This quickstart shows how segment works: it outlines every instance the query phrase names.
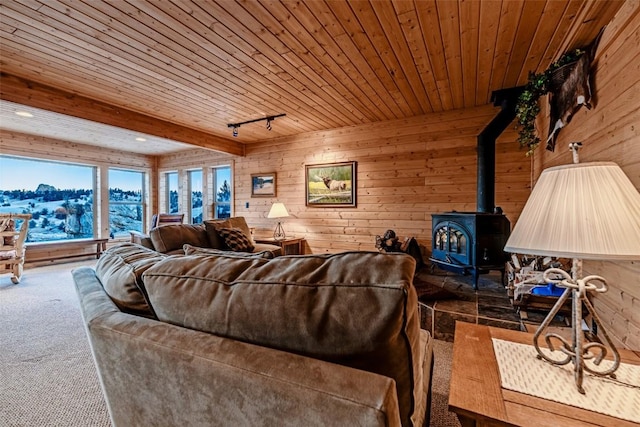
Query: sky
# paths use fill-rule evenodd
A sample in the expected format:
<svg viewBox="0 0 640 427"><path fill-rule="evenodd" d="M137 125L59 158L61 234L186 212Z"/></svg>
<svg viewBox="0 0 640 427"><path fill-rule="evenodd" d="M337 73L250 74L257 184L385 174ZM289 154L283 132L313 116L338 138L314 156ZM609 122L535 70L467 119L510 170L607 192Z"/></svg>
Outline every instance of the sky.
<svg viewBox="0 0 640 427"><path fill-rule="evenodd" d="M92 179L93 167L47 161L32 160L0 155L0 190L18 190L35 191L40 184L51 185L61 190L72 189L92 189ZM126 191L140 191L142 187L142 177L139 172L114 169L110 169L109 174L110 188L119 188ZM218 189L220 188L225 180L230 184L231 177L229 168L219 168L216 177ZM202 192L202 172L191 173L192 187ZM177 173L171 175L171 189L178 189Z"/></svg>
<svg viewBox="0 0 640 427"><path fill-rule="evenodd" d="M39 184L48 184L60 189L91 189L93 168L89 166L81 166L51 162L37 161L4 156L0 156L0 190L20 190L35 191ZM125 190L140 190L142 182L138 173L111 169L110 174L110 187Z"/></svg>

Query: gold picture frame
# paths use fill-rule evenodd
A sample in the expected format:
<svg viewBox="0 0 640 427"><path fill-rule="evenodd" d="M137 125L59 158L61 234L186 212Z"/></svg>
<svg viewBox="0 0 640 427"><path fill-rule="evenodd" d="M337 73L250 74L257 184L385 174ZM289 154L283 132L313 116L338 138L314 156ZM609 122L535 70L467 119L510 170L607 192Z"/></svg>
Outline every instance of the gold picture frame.
<svg viewBox="0 0 640 427"><path fill-rule="evenodd" d="M356 187L357 173L356 169L357 161L326 164L305 165L305 182L306 206L313 207L356 207Z"/></svg>

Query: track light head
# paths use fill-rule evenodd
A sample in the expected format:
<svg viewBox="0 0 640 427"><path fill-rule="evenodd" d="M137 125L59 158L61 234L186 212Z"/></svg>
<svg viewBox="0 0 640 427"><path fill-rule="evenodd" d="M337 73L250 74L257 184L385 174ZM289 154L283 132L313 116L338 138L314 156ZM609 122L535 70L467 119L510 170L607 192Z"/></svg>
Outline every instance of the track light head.
<svg viewBox="0 0 640 427"><path fill-rule="evenodd" d="M233 137L237 137L238 135L238 127L240 126L235 126L233 127L233 131L232 133Z"/></svg>
<svg viewBox="0 0 640 427"><path fill-rule="evenodd" d="M266 127L267 130L270 131L272 130L271 123L271 118L267 118Z"/></svg>

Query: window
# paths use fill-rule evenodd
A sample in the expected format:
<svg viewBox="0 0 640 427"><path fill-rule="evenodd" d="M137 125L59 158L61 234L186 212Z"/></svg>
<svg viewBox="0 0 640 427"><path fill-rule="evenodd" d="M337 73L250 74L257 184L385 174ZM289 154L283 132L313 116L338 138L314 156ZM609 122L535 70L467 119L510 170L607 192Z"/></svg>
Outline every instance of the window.
<svg viewBox="0 0 640 427"><path fill-rule="evenodd" d="M27 242L40 242L94 237L94 167L81 165L12 157L0 155L0 213L29 213L33 216L30 221Z"/></svg>
<svg viewBox="0 0 640 427"><path fill-rule="evenodd" d="M231 168L227 166L225 167L218 167L212 168L213 180L213 187L215 190L214 204L213 205L214 218L229 218L231 215L231 201L232 197L231 174Z"/></svg>
<svg viewBox="0 0 640 427"><path fill-rule="evenodd" d="M144 191L144 172L109 168L109 219L110 237L113 238L129 236L129 230L143 231Z"/></svg>
<svg viewBox="0 0 640 427"><path fill-rule="evenodd" d="M170 172L165 174L166 196L166 204L165 208L167 213L179 213L179 202L178 191L179 187L178 182L178 172Z"/></svg>
<svg viewBox="0 0 640 427"><path fill-rule="evenodd" d="M190 215L190 223L195 224L203 223L203 208L202 194L203 188L202 175L202 170L193 170L188 172L189 197Z"/></svg>

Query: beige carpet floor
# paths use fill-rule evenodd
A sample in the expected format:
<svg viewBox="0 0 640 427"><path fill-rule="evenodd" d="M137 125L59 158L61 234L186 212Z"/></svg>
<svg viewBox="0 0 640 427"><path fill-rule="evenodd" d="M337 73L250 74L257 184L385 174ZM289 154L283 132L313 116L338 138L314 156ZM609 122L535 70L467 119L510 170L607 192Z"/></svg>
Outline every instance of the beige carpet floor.
<svg viewBox="0 0 640 427"><path fill-rule="evenodd" d="M70 272L73 268L83 265L92 265L94 262L82 262L27 269L20 284L12 285L9 274L0 274L0 427L54 426L59 427L110 427L110 422L83 327L77 299ZM436 341L431 426L460 426L457 418L447 410L447 406L452 350L452 344L442 341Z"/></svg>

